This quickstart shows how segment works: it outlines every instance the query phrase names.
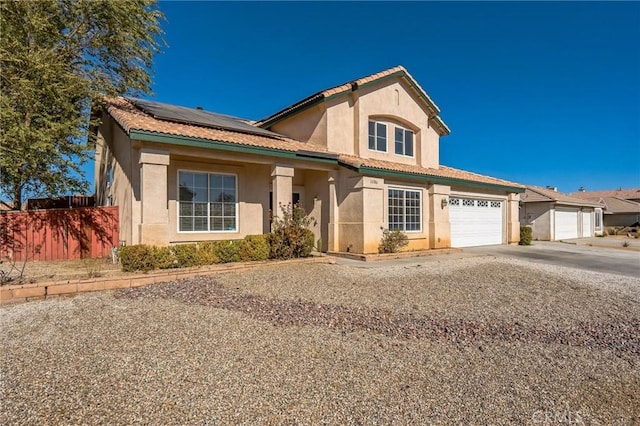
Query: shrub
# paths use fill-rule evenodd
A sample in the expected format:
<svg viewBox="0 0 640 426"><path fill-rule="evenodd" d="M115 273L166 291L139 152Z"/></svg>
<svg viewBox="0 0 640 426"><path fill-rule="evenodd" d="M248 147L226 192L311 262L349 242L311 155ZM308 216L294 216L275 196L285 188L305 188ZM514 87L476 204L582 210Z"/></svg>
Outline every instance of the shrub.
<svg viewBox="0 0 640 426"><path fill-rule="evenodd" d="M272 226L272 232L268 237L270 248L270 257L277 259L288 259L309 256L314 247L315 236L309 227L316 224L315 219L307 215L303 208L297 204L293 205L289 204L288 206L280 206L282 214L274 219Z"/></svg>
<svg viewBox="0 0 640 426"><path fill-rule="evenodd" d="M152 247L151 253L153 260L154 269L166 269L175 268L179 267L178 263L174 254L171 247Z"/></svg>
<svg viewBox="0 0 640 426"><path fill-rule="evenodd" d="M520 238L519 245L531 245L532 239L532 227L530 226L521 226L520 229Z"/></svg>
<svg viewBox="0 0 640 426"><path fill-rule="evenodd" d="M122 270L126 272L140 271L148 271L156 268L154 252L154 248L146 245L134 245L130 246L124 246L119 249L119 254Z"/></svg>
<svg viewBox="0 0 640 426"><path fill-rule="evenodd" d="M408 237L404 232L400 230L396 230L390 231L387 228L383 233L378 249L379 253L395 253L399 251L404 246L408 245Z"/></svg>
<svg viewBox="0 0 640 426"><path fill-rule="evenodd" d="M630 246L630 243L628 241L624 241L622 245L622 247L626 247L625 248Z"/></svg>
<svg viewBox="0 0 640 426"><path fill-rule="evenodd" d="M269 259L271 249L267 235L248 235L240 242L239 247L238 254L241 261L261 261Z"/></svg>
<svg viewBox="0 0 640 426"><path fill-rule="evenodd" d="M171 252L173 253L177 267L191 267L200 265L197 253L198 247L194 244L182 244L171 247Z"/></svg>
<svg viewBox="0 0 640 426"><path fill-rule="evenodd" d="M219 263L223 263L236 262L240 261L239 250L241 240L230 240L226 241L212 241L213 252L217 258Z"/></svg>
<svg viewBox="0 0 640 426"><path fill-rule="evenodd" d="M198 244L197 259L198 265L210 265L220 263L220 260L216 254L213 242L204 242Z"/></svg>
<svg viewBox="0 0 640 426"><path fill-rule="evenodd" d="M617 228L613 227L609 227L607 230L607 234L610 235L617 235Z"/></svg>

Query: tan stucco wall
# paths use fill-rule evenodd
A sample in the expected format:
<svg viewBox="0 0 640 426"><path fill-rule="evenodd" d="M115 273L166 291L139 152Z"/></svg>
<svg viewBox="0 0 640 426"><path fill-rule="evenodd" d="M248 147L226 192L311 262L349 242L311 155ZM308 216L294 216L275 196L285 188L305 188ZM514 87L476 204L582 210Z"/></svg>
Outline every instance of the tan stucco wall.
<svg viewBox="0 0 640 426"><path fill-rule="evenodd" d="M303 141L326 147L331 152L340 153L407 164L416 164L425 167L437 168L439 164L439 135L435 129L429 125L428 111L421 101L402 79L396 78L378 82L351 93L335 97L275 124L270 129L277 132ZM370 118L387 122L387 153L369 150L368 145L368 123ZM394 124L415 131L414 156L410 157L394 154Z"/></svg>
<svg viewBox="0 0 640 426"><path fill-rule="evenodd" d="M520 210L520 220L523 225L532 225L532 238L535 240L547 241L551 240L552 219L551 218L552 207L553 203L546 202L534 203L523 203L522 207Z"/></svg>
<svg viewBox="0 0 640 426"><path fill-rule="evenodd" d="M326 251L328 247L328 230L329 208L329 197L328 172L324 171L304 170L304 177L305 198L304 206L305 210L317 223L311 228L316 236L316 245L319 238L322 246L318 247L321 251Z"/></svg>
<svg viewBox="0 0 640 426"><path fill-rule="evenodd" d="M137 244L134 240L134 227L137 234L137 222L134 226L132 219L132 209L138 188L138 167L133 168L133 153L130 141L128 137L119 126L115 124L111 118L105 114L97 136L95 181L97 201L99 205L106 205L108 195L112 196L112 204L119 207L119 239L129 244ZM110 188L107 188L108 172L111 166L113 170L113 181Z"/></svg>
<svg viewBox="0 0 640 426"><path fill-rule="evenodd" d="M269 196L271 179L270 167L266 165L259 165L253 164L245 166L240 164L233 164L217 162L200 161L194 160L172 160L168 169L168 199L169 223L167 232L169 243L214 240L221 240L240 239L247 235L261 234L269 232L268 217ZM178 232L178 214L177 207L178 185L178 170L214 173L225 173L237 175L238 219L238 230L234 232Z"/></svg>
<svg viewBox="0 0 640 426"><path fill-rule="evenodd" d="M319 146L326 146L327 132L327 123L324 104L319 104L299 113L293 117L280 121L269 129L273 131L290 137L297 140Z"/></svg>

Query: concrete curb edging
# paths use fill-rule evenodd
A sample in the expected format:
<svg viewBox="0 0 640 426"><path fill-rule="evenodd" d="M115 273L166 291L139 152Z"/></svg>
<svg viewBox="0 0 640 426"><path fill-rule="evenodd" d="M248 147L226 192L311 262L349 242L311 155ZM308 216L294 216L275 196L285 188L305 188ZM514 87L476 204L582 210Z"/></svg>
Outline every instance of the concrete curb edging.
<svg viewBox="0 0 640 426"><path fill-rule="evenodd" d="M415 251L400 252L396 253L374 254L360 254L344 252L328 252L327 254L331 256L339 257L362 261L366 262L398 259L416 257L422 257L458 253L464 251L460 248L444 248L442 249L435 249Z"/></svg>
<svg viewBox="0 0 640 426"><path fill-rule="evenodd" d="M80 293L144 286L159 283L205 275L210 275L223 272L248 270L263 266L286 264L336 263L332 256L321 256L308 258L277 261L242 262L214 265L203 267L156 271L145 273L134 273L128 276L68 280L27 284L9 285L0 287L0 305L5 305L52 298L73 296Z"/></svg>

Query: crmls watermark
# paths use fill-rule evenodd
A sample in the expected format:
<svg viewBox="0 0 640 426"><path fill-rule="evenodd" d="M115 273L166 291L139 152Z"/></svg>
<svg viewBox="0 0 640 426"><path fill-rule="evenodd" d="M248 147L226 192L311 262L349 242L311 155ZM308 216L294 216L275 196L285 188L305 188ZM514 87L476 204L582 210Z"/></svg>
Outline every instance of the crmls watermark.
<svg viewBox="0 0 640 426"><path fill-rule="evenodd" d="M576 425L585 424L585 415L580 411L571 411L568 407L563 410L538 410L533 413L532 418L533 423L538 424L550 425L551 424L571 424Z"/></svg>

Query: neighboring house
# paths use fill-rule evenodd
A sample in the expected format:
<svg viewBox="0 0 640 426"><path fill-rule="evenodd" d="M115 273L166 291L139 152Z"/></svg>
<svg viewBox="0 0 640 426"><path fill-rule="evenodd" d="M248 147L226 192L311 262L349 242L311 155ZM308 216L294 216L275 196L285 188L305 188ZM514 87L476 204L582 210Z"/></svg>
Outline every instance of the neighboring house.
<svg viewBox="0 0 640 426"><path fill-rule="evenodd" d="M601 191L586 191L582 190L570 195L578 198L604 204L604 225L608 227L619 226L631 226L640 222L640 188L634 188L632 189L624 189Z"/></svg>
<svg viewBox="0 0 640 426"><path fill-rule="evenodd" d="M616 198L640 203L640 188L634 188L624 189L620 188L616 190L588 191L582 188L577 192L571 193L568 195L574 196L580 198L593 200L594 199L608 198L612 197Z"/></svg>
<svg viewBox="0 0 640 426"><path fill-rule="evenodd" d="M580 199L559 192L554 188L543 188L527 185L525 193L521 196L520 221L522 225L531 225L533 229L533 239L550 241L594 236L603 233L603 204Z"/></svg>
<svg viewBox="0 0 640 426"><path fill-rule="evenodd" d="M514 243L519 241L518 201L524 187L519 184L439 165L439 139L450 131L439 116L440 110L403 67L396 67L313 95L257 123L224 115L154 102L120 98L109 100L98 133L96 159L96 197L99 205L111 204L120 206L120 238L130 244L143 243L161 245L217 239L233 239L270 232L270 210L279 215L278 206L298 202L318 221L314 231L323 251L376 253L384 229L400 229L409 236L409 249L421 249Z"/></svg>

